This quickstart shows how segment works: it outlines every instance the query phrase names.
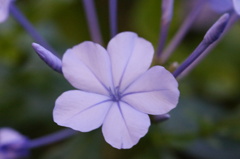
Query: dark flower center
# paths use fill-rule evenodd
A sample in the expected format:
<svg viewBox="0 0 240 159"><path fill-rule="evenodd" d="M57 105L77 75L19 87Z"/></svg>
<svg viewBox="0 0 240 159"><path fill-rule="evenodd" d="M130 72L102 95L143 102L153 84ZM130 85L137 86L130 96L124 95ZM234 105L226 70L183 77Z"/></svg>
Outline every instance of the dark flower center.
<svg viewBox="0 0 240 159"><path fill-rule="evenodd" d="M118 86L116 87L112 90L113 89L109 88L109 94L112 100L112 101L117 102L119 102L120 101L122 96L121 97L121 92L119 91L119 87Z"/></svg>

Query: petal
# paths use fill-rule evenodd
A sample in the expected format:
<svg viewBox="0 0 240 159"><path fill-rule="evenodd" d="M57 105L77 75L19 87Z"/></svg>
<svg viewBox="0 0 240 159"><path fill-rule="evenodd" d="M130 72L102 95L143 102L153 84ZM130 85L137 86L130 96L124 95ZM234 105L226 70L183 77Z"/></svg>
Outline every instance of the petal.
<svg viewBox="0 0 240 159"><path fill-rule="evenodd" d="M164 114L168 112L176 106L178 102L179 95L178 84L176 80L170 72L168 71L163 67L159 66L155 66L150 69L145 73L138 79L135 81L129 86L127 88L123 94L122 100L133 106L137 109L145 113L155 115Z"/></svg>
<svg viewBox="0 0 240 159"><path fill-rule="evenodd" d="M5 21L7 19L9 12L9 7L12 0L1 0L0 3L0 23Z"/></svg>
<svg viewBox="0 0 240 159"><path fill-rule="evenodd" d="M65 77L74 87L87 91L103 94L107 95L109 87L112 87L112 80L110 64L110 60L108 55L105 49L101 46L95 43L91 42L84 42L66 51L63 58L62 63L62 67L63 73Z"/></svg>
<svg viewBox="0 0 240 159"><path fill-rule="evenodd" d="M95 129L101 126L108 110L111 105L111 103L107 97L102 95L91 93L81 91L77 90L73 90L64 93L56 100L55 107L53 111L53 117L55 122L59 125L69 127L75 130L77 130L83 132L87 132Z"/></svg>
<svg viewBox="0 0 240 159"><path fill-rule="evenodd" d="M240 0L233 0L233 5L235 10L238 15L240 15Z"/></svg>
<svg viewBox="0 0 240 159"><path fill-rule="evenodd" d="M136 144L137 144L140 138L144 136L147 132L150 125L150 120L148 115L140 112L136 110L130 106L122 102L118 103L115 102L109 111L103 124L102 130L104 137L106 141L107 142L114 147L119 149L123 148L125 149L130 148Z"/></svg>
<svg viewBox="0 0 240 159"><path fill-rule="evenodd" d="M128 84L144 72L149 68L152 60L154 51L152 46L151 43L143 39L138 37L137 34L130 32L124 32L115 36L109 43L107 49L111 59L112 65L113 78L115 87L120 86L120 90L124 89L126 86Z"/></svg>

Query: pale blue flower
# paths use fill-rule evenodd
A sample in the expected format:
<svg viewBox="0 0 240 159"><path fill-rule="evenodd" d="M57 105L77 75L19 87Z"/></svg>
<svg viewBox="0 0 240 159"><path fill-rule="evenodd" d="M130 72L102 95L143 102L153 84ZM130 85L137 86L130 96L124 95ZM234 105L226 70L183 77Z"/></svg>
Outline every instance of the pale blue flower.
<svg viewBox="0 0 240 159"><path fill-rule="evenodd" d="M7 18L9 14L10 4L12 1L13 0L0 0L0 23L5 21Z"/></svg>
<svg viewBox="0 0 240 159"><path fill-rule="evenodd" d="M26 156L28 153L28 151L26 145L28 140L27 138L16 131L10 128L0 128L0 159L13 159Z"/></svg>
<svg viewBox="0 0 240 159"><path fill-rule="evenodd" d="M233 2L233 6L235 11L239 16L240 14L240 0L232 0Z"/></svg>
<svg viewBox="0 0 240 159"><path fill-rule="evenodd" d="M64 76L77 90L68 91L62 94L56 101L53 113L54 121L59 125L68 127L83 132L87 132L98 128L102 125L102 132L105 139L112 146L119 149L124 148L129 148L138 143L139 139L146 134L150 125L150 119L148 114L157 115L166 114L177 105L179 96L178 83L171 73L161 66L155 66L149 69L153 56L154 50L151 43L131 32L123 32L115 36L109 43L106 49L96 43L90 42L84 42L67 50L62 59L62 71Z"/></svg>

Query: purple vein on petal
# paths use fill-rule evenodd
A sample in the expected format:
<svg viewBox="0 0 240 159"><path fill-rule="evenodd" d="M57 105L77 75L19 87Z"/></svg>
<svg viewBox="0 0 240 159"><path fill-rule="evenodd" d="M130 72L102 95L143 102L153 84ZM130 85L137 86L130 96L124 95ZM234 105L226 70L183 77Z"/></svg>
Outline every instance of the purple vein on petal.
<svg viewBox="0 0 240 159"><path fill-rule="evenodd" d="M72 119L74 117L89 109L90 109L96 106L104 103L110 102L113 100L109 99L107 100L105 100L92 105L87 107L87 108L84 109L76 113L70 117L69 116L69 120L68 118L67 121Z"/></svg>
<svg viewBox="0 0 240 159"><path fill-rule="evenodd" d="M170 91L167 89L158 89L160 90L146 91L132 92L124 94L122 97L122 98L129 95L132 95L144 93L160 92L165 91ZM128 104L129 106L129 103L128 103L123 99L121 99L121 101ZM164 98L162 98L162 101L167 102L169 102Z"/></svg>
<svg viewBox="0 0 240 159"><path fill-rule="evenodd" d="M124 77L126 71L129 63L133 54L133 52L135 48L137 39L135 39L134 42L131 52L131 54L128 58L125 67L124 65L124 69L120 78L119 85L118 84L119 89L120 89L122 81Z"/></svg>
<svg viewBox="0 0 240 159"><path fill-rule="evenodd" d="M10 8L10 12L12 15L21 26L22 24L22 26L30 35L35 41L43 46L52 52L53 54L58 55L52 47L48 45L48 44L35 29L32 25L27 19L21 12L18 8L14 3L11 3Z"/></svg>
<svg viewBox="0 0 240 159"><path fill-rule="evenodd" d="M120 113L125 125L129 135L131 134L128 126L123 113L119 102L117 102L117 105ZM121 148L123 148L123 145L121 145ZM130 106L130 105L129 104L129 106ZM131 105L131 107L132 107L132 106ZM131 137L130 138L131 140Z"/></svg>
<svg viewBox="0 0 240 159"><path fill-rule="evenodd" d="M145 73L142 74L136 78L125 87L121 92L123 93L136 81L141 78L144 74Z"/></svg>
<svg viewBox="0 0 240 159"><path fill-rule="evenodd" d="M204 1L199 0L195 5L184 21L175 35L170 42L169 45L167 45L166 49L164 49L161 55L160 60L161 58L161 63L164 64L172 54L187 33L190 28L199 14L203 7L206 2Z"/></svg>
<svg viewBox="0 0 240 159"><path fill-rule="evenodd" d="M82 63L93 75L104 88L105 89L108 91L109 91L109 89L97 76L92 70L92 69L89 68L86 64L82 62Z"/></svg>
<svg viewBox="0 0 240 159"><path fill-rule="evenodd" d="M155 90L141 91L131 92L124 94L120 97L123 97L129 95L135 94L146 93L152 92L165 91L169 91L169 89L157 89Z"/></svg>
<svg viewBox="0 0 240 159"><path fill-rule="evenodd" d="M117 33L117 0L109 0L109 17L110 25L111 37L114 37Z"/></svg>
<svg viewBox="0 0 240 159"><path fill-rule="evenodd" d="M95 7L94 2L94 0L82 0L84 7L85 12L87 20L90 33L91 37L93 41L102 45L103 43L102 37L100 31L100 29L97 16Z"/></svg>
<svg viewBox="0 0 240 159"><path fill-rule="evenodd" d="M165 45L167 37L170 24L170 23L172 19L173 8L174 0L162 0L162 10L161 27L161 31L160 31L158 47L157 52L157 56L160 57L162 53L162 51Z"/></svg>
<svg viewBox="0 0 240 159"><path fill-rule="evenodd" d="M224 15L220 17L217 21L207 32L204 37L202 41L189 57L173 72L174 77L176 78L185 70L202 54L205 50L217 40L220 38L228 23L229 19L229 14L224 14Z"/></svg>

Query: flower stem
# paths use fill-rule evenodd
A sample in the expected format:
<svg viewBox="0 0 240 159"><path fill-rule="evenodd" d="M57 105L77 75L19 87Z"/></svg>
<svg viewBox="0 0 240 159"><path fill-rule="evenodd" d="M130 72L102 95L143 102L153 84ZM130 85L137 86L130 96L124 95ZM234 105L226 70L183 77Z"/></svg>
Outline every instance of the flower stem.
<svg viewBox="0 0 240 159"><path fill-rule="evenodd" d="M117 33L117 0L109 0L109 13L110 13L109 15L110 23L111 37L114 37Z"/></svg>
<svg viewBox="0 0 240 159"><path fill-rule="evenodd" d="M56 55L57 55L57 54L52 47L48 45L48 44L40 35L35 29L33 26L21 12L18 8L17 5L16 7L13 1L10 6L10 12L12 15L16 20L30 35L35 41L36 42L40 44L49 50Z"/></svg>
<svg viewBox="0 0 240 159"><path fill-rule="evenodd" d="M160 59L161 59L161 63L164 64L172 54L173 52L177 47L185 36L192 25L196 19L199 14L201 10L204 5L203 5L205 1L198 1L195 5L192 10L184 21L180 28L172 39L168 46L166 48L162 53Z"/></svg>
<svg viewBox="0 0 240 159"><path fill-rule="evenodd" d="M30 141L29 142L27 146L29 148L37 148L43 146L44 146L55 143L56 142L63 140L76 134L77 132L71 129L65 129L60 131L59 131L52 134L48 135L35 139L34 139Z"/></svg>
<svg viewBox="0 0 240 159"><path fill-rule="evenodd" d="M172 20L172 16L174 0L162 0L162 11L161 26L161 30L160 32L158 45L157 52L157 56L160 57L161 55L166 42L167 37L170 24L171 20Z"/></svg>
<svg viewBox="0 0 240 159"><path fill-rule="evenodd" d="M101 37L100 29L97 16L95 7L94 2L93 0L82 0L84 7L87 20L88 24L91 37L94 42L101 44L103 44L102 35Z"/></svg>

